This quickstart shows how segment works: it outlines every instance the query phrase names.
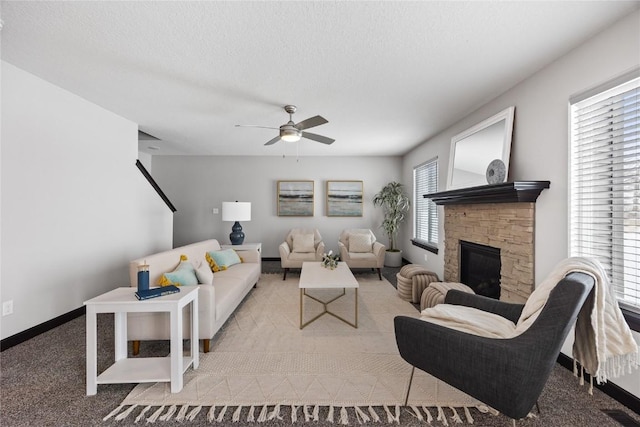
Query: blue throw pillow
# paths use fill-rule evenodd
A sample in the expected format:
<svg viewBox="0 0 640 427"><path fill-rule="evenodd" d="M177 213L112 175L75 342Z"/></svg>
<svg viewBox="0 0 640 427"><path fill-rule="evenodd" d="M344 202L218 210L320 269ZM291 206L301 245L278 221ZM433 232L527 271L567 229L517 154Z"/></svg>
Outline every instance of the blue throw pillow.
<svg viewBox="0 0 640 427"><path fill-rule="evenodd" d="M158 284L161 286L175 285L176 286L194 286L198 284L198 279L195 272L195 269L191 263L186 258L183 254L181 257L181 261L174 271L163 274L160 278Z"/></svg>
<svg viewBox="0 0 640 427"><path fill-rule="evenodd" d="M206 254L206 258L212 270L212 271L216 272L221 270L225 270L229 267L233 265L241 263L242 261L236 252L232 249L224 249L226 250L215 251L211 251Z"/></svg>

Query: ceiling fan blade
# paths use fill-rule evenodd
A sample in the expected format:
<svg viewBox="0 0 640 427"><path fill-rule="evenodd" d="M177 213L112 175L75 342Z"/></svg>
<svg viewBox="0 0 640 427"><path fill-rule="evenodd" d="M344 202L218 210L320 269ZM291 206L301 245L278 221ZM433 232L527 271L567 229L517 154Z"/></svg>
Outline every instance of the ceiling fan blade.
<svg viewBox="0 0 640 427"><path fill-rule="evenodd" d="M277 127L269 127L257 125L242 125L236 124L235 127L250 127L257 128L274 129L280 129Z"/></svg>
<svg viewBox="0 0 640 427"><path fill-rule="evenodd" d="M264 145L266 146L271 145L281 140L280 136L278 136L265 143Z"/></svg>
<svg viewBox="0 0 640 427"><path fill-rule="evenodd" d="M334 139L319 135L311 133L306 132L302 132L302 137L309 139L329 145L331 144L335 141Z"/></svg>
<svg viewBox="0 0 640 427"><path fill-rule="evenodd" d="M329 122L326 119L318 115L307 119L300 122L295 125L296 129L302 130L310 128L324 124Z"/></svg>

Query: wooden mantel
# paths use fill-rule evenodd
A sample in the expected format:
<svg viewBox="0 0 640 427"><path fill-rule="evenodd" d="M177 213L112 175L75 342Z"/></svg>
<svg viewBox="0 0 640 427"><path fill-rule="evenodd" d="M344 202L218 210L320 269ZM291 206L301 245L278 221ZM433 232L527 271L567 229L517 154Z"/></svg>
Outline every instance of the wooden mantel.
<svg viewBox="0 0 640 427"><path fill-rule="evenodd" d="M550 187L550 181L515 181L510 182L450 190L427 194L422 197L433 200L438 205L493 203L535 202L542 191Z"/></svg>

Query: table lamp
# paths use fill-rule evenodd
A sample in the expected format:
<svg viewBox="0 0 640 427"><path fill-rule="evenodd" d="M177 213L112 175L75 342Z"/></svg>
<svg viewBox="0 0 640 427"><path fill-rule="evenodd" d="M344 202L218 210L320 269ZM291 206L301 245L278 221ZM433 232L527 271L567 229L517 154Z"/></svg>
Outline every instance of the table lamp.
<svg viewBox="0 0 640 427"><path fill-rule="evenodd" d="M232 231L229 236L232 245L239 245L243 243L245 235L242 230L242 227L238 221L251 221L251 202L240 202L236 201L234 202L222 202L222 221L233 221Z"/></svg>

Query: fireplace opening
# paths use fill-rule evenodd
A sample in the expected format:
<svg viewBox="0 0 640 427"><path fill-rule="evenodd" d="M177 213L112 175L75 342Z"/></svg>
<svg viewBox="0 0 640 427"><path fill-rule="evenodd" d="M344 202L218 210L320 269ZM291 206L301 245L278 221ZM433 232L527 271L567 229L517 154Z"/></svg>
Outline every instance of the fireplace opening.
<svg viewBox="0 0 640 427"><path fill-rule="evenodd" d="M477 294L496 299L500 298L501 267L500 250L501 249L460 240L460 282L470 287Z"/></svg>

